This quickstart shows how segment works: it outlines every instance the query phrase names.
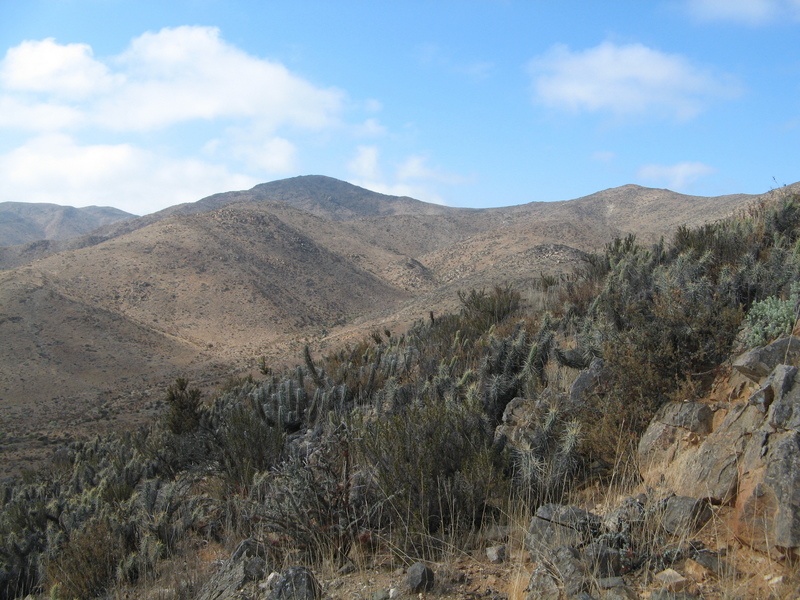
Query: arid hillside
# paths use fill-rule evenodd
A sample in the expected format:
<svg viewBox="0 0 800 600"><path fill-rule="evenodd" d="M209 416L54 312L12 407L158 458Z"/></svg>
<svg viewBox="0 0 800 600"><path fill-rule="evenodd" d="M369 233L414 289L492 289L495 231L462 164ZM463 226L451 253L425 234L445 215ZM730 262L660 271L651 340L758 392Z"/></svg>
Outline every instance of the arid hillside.
<svg viewBox="0 0 800 600"><path fill-rule="evenodd" d="M511 282L526 295L542 275L569 275L587 252L601 249L615 237L634 232L643 242L656 240L683 224L694 225L722 218L758 199L747 195L702 198L626 185L576 200L480 210L450 208L376 193L326 177L308 176L259 185L248 191L219 194L197 202L110 225L81 238L6 248L4 256L21 265L0 273L0 422L6 434L2 444L5 453L38 445L43 452L53 438L125 426L150 416L164 387L180 375L197 385L213 386L231 376L253 370L263 356L272 365L295 360L306 343L317 351L354 340L378 328L396 331L427 315L456 307L458 291Z"/></svg>

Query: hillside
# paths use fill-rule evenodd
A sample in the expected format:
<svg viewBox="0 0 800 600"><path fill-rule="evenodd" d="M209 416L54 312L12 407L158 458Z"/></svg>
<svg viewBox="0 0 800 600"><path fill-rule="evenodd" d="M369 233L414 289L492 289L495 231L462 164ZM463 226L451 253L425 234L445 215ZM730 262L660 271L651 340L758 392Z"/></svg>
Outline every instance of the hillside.
<svg viewBox="0 0 800 600"><path fill-rule="evenodd" d="M606 245L575 277L542 279L526 303L521 290L506 285L460 293L458 310L426 316L402 331L367 329L353 344L317 354L299 351L294 365L264 364L256 376L231 379L206 393L184 378L176 379L155 402L144 426L82 442L35 433L55 451L41 469L4 482L0 507L0 599L126 597L199 598L275 597L293 586L312 590L306 600L392 596L391 590L449 600L470 597L522 599L586 597L640 599L797 598L800 510L795 500L800 478L800 394L797 307L800 300L800 195L785 194L733 218L679 230L668 243L638 244L632 235ZM231 244L255 227L278 260L303 261L302 269L322 281L314 262L352 280L351 292L379 292L370 274L351 273L328 256L345 250L340 224L282 204L247 203L162 222L141 230L126 252L133 269L187 259L181 245L213 244L199 261L212 281L244 264L256 277L255 249ZM78 251L39 277L40 290L18 289L18 302L31 305L5 321L19 327L50 302L73 303L67 321L91 321L96 335L78 340L87 351L102 349L103 328L116 327L143 345L155 341L109 310L106 320L75 302L77 293L100 298L104 286L79 280L68 290L59 275L81 257ZM129 298L107 298L150 310L165 299L165 278L183 267L170 263L171 272L138 272L144 281ZM567 262L583 254L562 244L531 247L524 258ZM50 418L76 418L76 404L64 398L49 404ZM493 265L495 271L524 273L516 253ZM41 355L60 351L39 328L34 349ZM105 402L97 416L122 417L121 406ZM118 262L90 273L98 281L125 266ZM322 230L314 239L296 233L300 224ZM110 247L107 262L124 249ZM210 307L194 306L199 319ZM181 280L171 286L182 297ZM50 259L25 268L32 272Z"/></svg>
<svg viewBox="0 0 800 600"><path fill-rule="evenodd" d="M401 331L417 319L457 307L459 291L512 282L528 297L542 275L568 275L580 264L585 253L602 248L615 237L633 232L646 242L668 234L681 223L696 224L724 217L756 198L742 195L717 198L697 198L634 186L612 189L577 200L481 210L456 209L378 194L328 178L311 176L264 184L245 192L231 192L107 226L89 236L65 241L75 248L43 256L34 262L0 274L0 333L5 341L0 355L0 405L8 434L3 448L8 453L37 444L44 452L52 436L100 431L148 419L164 386L181 374L202 386L213 386L231 375L254 369L261 357L276 365L295 360L306 342L318 351L359 339L374 329Z"/></svg>
<svg viewBox="0 0 800 600"><path fill-rule="evenodd" d="M23 245L41 240L60 240L77 237L104 226L136 217L136 216L112 207L100 207L94 206L78 208L41 203L0 202L0 246Z"/></svg>

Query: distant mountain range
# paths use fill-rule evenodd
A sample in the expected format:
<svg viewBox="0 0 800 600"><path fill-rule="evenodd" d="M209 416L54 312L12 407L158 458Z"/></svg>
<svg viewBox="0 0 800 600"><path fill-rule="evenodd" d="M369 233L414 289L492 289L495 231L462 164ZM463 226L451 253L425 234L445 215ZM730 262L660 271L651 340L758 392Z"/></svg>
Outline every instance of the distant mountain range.
<svg viewBox="0 0 800 600"><path fill-rule="evenodd" d="M298 357L306 342L316 351L357 340L376 328L400 331L411 321L457 307L457 292L511 281L527 296L539 277L572 273L586 252L598 250L617 236L633 233L646 243L671 234L680 224L695 225L723 218L760 198L744 194L703 198L629 185L574 200L478 210L451 208L377 193L324 176L304 176L259 185L248 191L223 193L138 218L110 209L16 208L17 217L45 229L49 215L63 214L62 223L85 213L106 219L100 227L63 240L52 234L38 241L0 248L0 383L0 415L10 438L37 433L46 437L48 428L83 433L134 423L150 414L164 386L180 375L199 385L211 385L254 367L261 355L275 366Z"/></svg>
<svg viewBox="0 0 800 600"><path fill-rule="evenodd" d="M60 240L80 236L103 226L135 217L136 216L115 208L94 206L79 208L42 203L0 202L0 246L22 245L41 240Z"/></svg>

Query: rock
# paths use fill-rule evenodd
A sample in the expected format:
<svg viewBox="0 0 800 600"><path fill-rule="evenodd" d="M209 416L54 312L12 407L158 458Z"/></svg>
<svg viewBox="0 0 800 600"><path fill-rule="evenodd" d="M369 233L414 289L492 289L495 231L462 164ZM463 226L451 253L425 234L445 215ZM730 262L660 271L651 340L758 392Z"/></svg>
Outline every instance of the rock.
<svg viewBox="0 0 800 600"><path fill-rule="evenodd" d="M711 518L712 512L707 502L686 496L673 496L666 500L661 517L661 526L669 533L673 535L687 535L695 533Z"/></svg>
<svg viewBox="0 0 800 600"><path fill-rule="evenodd" d="M631 529L635 528L643 523L645 518L645 508L644 504L646 497L638 498L628 497L623 499L619 506L603 516L602 523L609 532L629 533Z"/></svg>
<svg viewBox="0 0 800 600"><path fill-rule="evenodd" d="M708 500L714 504L730 503L736 496L739 474L739 463L753 432L763 425L766 417L756 406L735 405L728 409L715 431L703 436L693 431L687 438L687 431L674 425L672 421L664 422L655 418L640 441L637 455L641 466L641 473L645 484L652 487L663 487L679 495ZM665 408L663 415L673 415L677 414Z"/></svg>
<svg viewBox="0 0 800 600"><path fill-rule="evenodd" d="M765 385L760 388L751 394L751 395L747 403L758 408L761 413L766 413L774 399L774 389L769 385Z"/></svg>
<svg viewBox="0 0 800 600"><path fill-rule="evenodd" d="M591 363L588 369L580 371L570 388L568 398L569 406L573 407L581 405L588 396L598 391L605 374L604 361L599 358L594 358Z"/></svg>
<svg viewBox="0 0 800 600"><path fill-rule="evenodd" d="M800 338L789 336L780 339L766 346L754 349L736 358L732 365L734 369L756 382L770 374L776 366L787 363L796 363L800 357Z"/></svg>
<svg viewBox="0 0 800 600"><path fill-rule="evenodd" d="M247 539L240 543L229 558L221 567L203 586L198 593L197 600L223 600L235 597L238 592L245 584L262 579L266 570L266 562L259 554L259 545L255 540Z"/></svg>
<svg viewBox="0 0 800 600"><path fill-rule="evenodd" d="M481 538L488 542L503 543L508 540L511 530L509 526L493 525L481 531Z"/></svg>
<svg viewBox="0 0 800 600"><path fill-rule="evenodd" d="M681 592L690 584L690 580L685 577L673 569L669 568L656 574L654 578L662 587L662 588L672 592Z"/></svg>
<svg viewBox="0 0 800 600"><path fill-rule="evenodd" d="M800 432L792 430L755 436L743 461L741 482L733 519L733 529L738 539L757 549L766 550L774 548L795 553L800 546Z"/></svg>
<svg viewBox="0 0 800 600"><path fill-rule="evenodd" d="M588 572L586 565L579 559L579 552L574 548L570 546L562 546L555 551L551 558L552 566L559 579L562 587L566 596L570 598L588 589L589 585Z"/></svg>
<svg viewBox="0 0 800 600"><path fill-rule="evenodd" d="M623 578L618 576L614 576L610 577L603 577L596 579L595 583L596 587L600 590L610 589L611 588L624 586L625 584Z"/></svg>
<svg viewBox="0 0 800 600"><path fill-rule="evenodd" d="M386 589L381 589L373 593L372 600L390 600L390 590Z"/></svg>
<svg viewBox="0 0 800 600"><path fill-rule="evenodd" d="M652 592L650 596L650 600L700 600L699 596L688 592L675 592L665 589L660 589Z"/></svg>
<svg viewBox="0 0 800 600"><path fill-rule="evenodd" d="M527 587L525 589L528 593L525 600L560 600L561 593L558 581L544 566L537 566L532 573Z"/></svg>
<svg viewBox="0 0 800 600"><path fill-rule="evenodd" d="M757 406L762 413L766 413L774 400L782 400L792 388L794 385L794 378L798 371L797 367L789 365L778 365L775 368L757 390L752 393L747 403Z"/></svg>
<svg viewBox="0 0 800 600"><path fill-rule="evenodd" d="M621 565L620 553L617 549L611 548L604 542L593 542L584 547L583 552L583 560L592 574L596 577L602 578L615 576L620 573Z"/></svg>
<svg viewBox="0 0 800 600"><path fill-rule="evenodd" d="M498 545L496 546L492 546L486 549L487 558L488 558L490 562L498 564L504 562L506 558L506 545Z"/></svg>
<svg viewBox="0 0 800 600"><path fill-rule="evenodd" d="M609 588L601 591L600 596L600 600L638 600L639 597L634 590L624 585Z"/></svg>
<svg viewBox="0 0 800 600"><path fill-rule="evenodd" d="M790 378L785 365L780 365L769 378L775 398L769 409L768 420L771 427L780 430L800 430L800 386L789 386L794 383L794 374Z"/></svg>
<svg viewBox="0 0 800 600"><path fill-rule="evenodd" d="M702 551L694 554L692 560L722 578L736 578L740 575L733 566L722 558L717 553L709 551Z"/></svg>
<svg viewBox="0 0 800 600"><path fill-rule="evenodd" d="M273 588L268 597L268 600L318 600L321 596L321 589L319 584L310 570L302 566L293 566L282 571L279 577L275 582Z"/></svg>
<svg viewBox="0 0 800 600"><path fill-rule="evenodd" d="M525 539L526 547L535 560L542 555L547 556L560 546L581 546L590 541L601 527L600 517L574 506L553 504L546 504L539 507L531 521Z"/></svg>
<svg viewBox="0 0 800 600"><path fill-rule="evenodd" d="M408 589L413 593L417 593L429 590L434 586L434 572L422 562L416 562L408 570L406 581Z"/></svg>
<svg viewBox="0 0 800 600"><path fill-rule="evenodd" d="M694 560L690 558L685 561L683 569L688 577L699 583L711 578L714 574L711 570Z"/></svg>
<svg viewBox="0 0 800 600"><path fill-rule="evenodd" d="M402 595L400 589L396 588L390 588L389 591L389 596L390 600L394 600Z"/></svg>

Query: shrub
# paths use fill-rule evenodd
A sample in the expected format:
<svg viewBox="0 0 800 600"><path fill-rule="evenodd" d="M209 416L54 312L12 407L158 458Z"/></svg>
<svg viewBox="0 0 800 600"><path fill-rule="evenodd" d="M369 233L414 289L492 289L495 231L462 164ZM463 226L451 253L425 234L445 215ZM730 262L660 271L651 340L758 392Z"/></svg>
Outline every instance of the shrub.
<svg viewBox="0 0 800 600"><path fill-rule="evenodd" d="M797 308L800 301L800 283L796 282L791 285L790 298L782 299L776 296L771 296L761 301L754 303L746 315L743 331L743 343L748 348L764 345L781 336L791 332L797 317Z"/></svg>
<svg viewBox="0 0 800 600"><path fill-rule="evenodd" d="M462 291L457 294L462 305L462 313L465 326L471 329L479 334L488 331L490 327L499 323L518 312L521 307L521 295L508 284L501 286L495 286L489 293L485 289L477 290L473 289L468 294Z"/></svg>
<svg viewBox="0 0 800 600"><path fill-rule="evenodd" d="M164 418L165 427L173 434L179 435L195 431L199 425L201 413L201 391L195 388L188 389L188 379L178 378L167 390L166 401L168 406L168 410Z"/></svg>
<svg viewBox="0 0 800 600"><path fill-rule="evenodd" d="M489 501L504 484L492 446L492 432L488 429L477 398L470 401L454 402L430 400L426 403L418 402L406 407L402 412L373 421L361 420L353 424L361 470L372 475L379 496L386 504L385 516L394 529L393 542L405 550L414 549L421 552L437 550L432 536L443 537L447 531L468 531L481 522Z"/></svg>
<svg viewBox="0 0 800 600"><path fill-rule="evenodd" d="M56 588L60 597L69 598L93 598L102 594L115 580L117 565L124 556L124 540L114 532L112 525L105 518L90 523L72 535L58 554L45 562L47 587L51 589Z"/></svg>

